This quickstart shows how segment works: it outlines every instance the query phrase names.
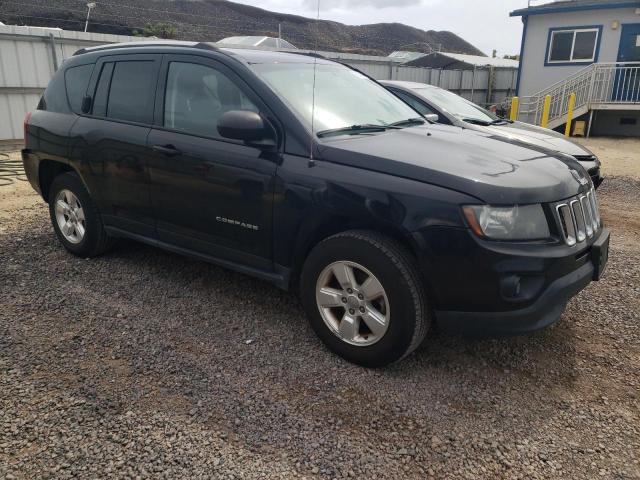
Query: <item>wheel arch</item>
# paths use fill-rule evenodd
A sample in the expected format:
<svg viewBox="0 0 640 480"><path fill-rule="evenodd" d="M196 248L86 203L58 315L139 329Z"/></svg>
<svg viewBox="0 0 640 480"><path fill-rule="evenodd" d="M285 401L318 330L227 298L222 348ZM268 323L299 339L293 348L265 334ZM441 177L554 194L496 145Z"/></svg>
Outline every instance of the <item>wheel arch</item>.
<svg viewBox="0 0 640 480"><path fill-rule="evenodd" d="M289 290L298 291L302 268L310 252L322 241L334 235L351 230L371 231L380 233L394 240L404 247L420 266L418 270L424 287L430 302L430 308L437 308L439 302L437 292L433 285L434 280L428 273L424 271L424 267L430 265L433 260L431 253L426 250L419 237L397 225L375 223L371 222L358 222L344 216L332 216L320 222L297 242L295 253L289 278Z"/></svg>
<svg viewBox="0 0 640 480"><path fill-rule="evenodd" d="M38 181L41 194L44 200L48 203L49 199L51 185L56 177L64 173L71 172L77 173L75 169L69 164L55 160L47 159L40 161L38 168Z"/></svg>
<svg viewBox="0 0 640 480"><path fill-rule="evenodd" d="M60 175L66 173L75 173L78 177L87 191L91 196L91 190L83 177L77 169L69 163L58 160L44 159L39 162L38 169L38 182L41 194L45 202L49 201L50 188L55 178Z"/></svg>
<svg viewBox="0 0 640 480"><path fill-rule="evenodd" d="M399 226L375 224L371 222L356 221L350 218L342 216L331 216L322 220L306 232L301 234L297 242L293 259L290 280L290 288L294 290L298 289L301 271L306 259L311 251L320 243L324 240L334 235L344 232L354 230L372 231L381 233L393 239L399 243L414 257L418 260L418 244L414 239L410 232L404 230Z"/></svg>

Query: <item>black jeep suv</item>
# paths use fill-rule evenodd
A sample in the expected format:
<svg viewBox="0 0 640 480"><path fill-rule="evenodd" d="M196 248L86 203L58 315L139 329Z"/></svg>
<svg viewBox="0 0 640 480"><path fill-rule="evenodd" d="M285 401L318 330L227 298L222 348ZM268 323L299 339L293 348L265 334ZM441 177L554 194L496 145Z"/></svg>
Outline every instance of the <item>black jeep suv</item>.
<svg viewBox="0 0 640 480"><path fill-rule="evenodd" d="M351 361L368 366L379 366L404 358L420 344L432 323L448 329L497 334L528 332L557 321L569 299L601 274L607 259L609 232L602 227L594 188L586 172L574 158L482 132L429 124L413 109L370 78L344 65L298 54L216 48L208 44L157 42L87 48L76 53L54 76L35 112L25 120L24 164L30 182L49 204L52 223L60 242L71 253L88 258L104 252L116 237L126 237L196 257L299 291L304 308L317 334L331 349Z"/></svg>

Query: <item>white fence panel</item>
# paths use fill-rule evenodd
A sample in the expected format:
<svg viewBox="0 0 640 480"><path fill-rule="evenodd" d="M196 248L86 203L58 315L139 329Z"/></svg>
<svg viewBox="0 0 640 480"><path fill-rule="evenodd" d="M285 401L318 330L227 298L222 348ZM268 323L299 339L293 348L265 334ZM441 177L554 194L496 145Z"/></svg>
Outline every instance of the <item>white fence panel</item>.
<svg viewBox="0 0 640 480"><path fill-rule="evenodd" d="M431 84L432 80L431 78L432 76L433 70L429 69L412 67L406 67L400 66L395 68L395 75L394 80L398 80L415 82Z"/></svg>
<svg viewBox="0 0 640 480"><path fill-rule="evenodd" d="M35 109L41 95L55 71L63 62L81 48L109 43L145 40L145 38L67 31L34 27L12 26L0 26L0 140L8 140L21 139L23 135L23 120L27 113Z"/></svg>
<svg viewBox="0 0 640 480"><path fill-rule="evenodd" d="M355 61L344 61L342 62L354 67L373 78L377 80L383 80L390 79L390 74L391 68L390 64L385 64L366 63Z"/></svg>

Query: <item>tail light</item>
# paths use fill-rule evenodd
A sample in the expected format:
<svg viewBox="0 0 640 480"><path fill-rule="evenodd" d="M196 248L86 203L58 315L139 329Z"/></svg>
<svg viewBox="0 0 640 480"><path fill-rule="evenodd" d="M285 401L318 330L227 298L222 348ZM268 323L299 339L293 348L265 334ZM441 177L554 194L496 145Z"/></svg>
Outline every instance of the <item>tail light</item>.
<svg viewBox="0 0 640 480"><path fill-rule="evenodd" d="M24 133L24 140L26 146L27 140L27 131L29 123L32 113L30 112L28 112L25 117L23 125Z"/></svg>

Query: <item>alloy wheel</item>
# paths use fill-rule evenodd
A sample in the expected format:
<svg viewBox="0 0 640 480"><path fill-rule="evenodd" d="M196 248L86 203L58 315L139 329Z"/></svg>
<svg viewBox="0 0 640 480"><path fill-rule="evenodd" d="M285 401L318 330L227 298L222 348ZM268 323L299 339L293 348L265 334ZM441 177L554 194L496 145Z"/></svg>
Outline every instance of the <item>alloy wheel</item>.
<svg viewBox="0 0 640 480"><path fill-rule="evenodd" d="M316 300L319 311L327 327L338 337L345 342L357 346L368 346L379 342L388 330L390 318L389 302L384 288L379 280L366 268L354 262L346 261L339 261L328 265L321 273L316 284Z"/></svg>
<svg viewBox="0 0 640 480"><path fill-rule="evenodd" d="M86 221L83 208L79 200L75 194L69 190L63 189L57 195L55 201L55 215L58 226L62 234L66 240L73 244L79 244L84 238L86 231Z"/></svg>

